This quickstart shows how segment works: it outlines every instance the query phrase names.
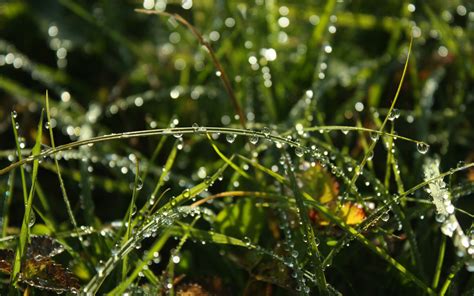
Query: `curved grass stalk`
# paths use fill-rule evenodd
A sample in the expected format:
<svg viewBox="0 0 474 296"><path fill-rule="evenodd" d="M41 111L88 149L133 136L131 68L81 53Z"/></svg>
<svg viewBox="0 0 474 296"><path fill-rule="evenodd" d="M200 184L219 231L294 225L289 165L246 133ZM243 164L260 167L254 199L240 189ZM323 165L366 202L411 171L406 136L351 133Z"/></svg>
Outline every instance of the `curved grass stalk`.
<svg viewBox="0 0 474 296"><path fill-rule="evenodd" d="M20 160L0 170L0 176L10 171L15 168L34 161L36 159L45 158L63 151L87 145L91 145L102 142L127 139L137 137L145 137L165 135L199 134L214 133L237 135L250 137L251 136L268 139L274 142L280 142L293 147L300 147L308 150L308 148L297 142L278 135L269 134L265 132L234 128L216 127L180 127L176 128L170 128L134 131L121 133L114 133L110 134L77 141L51 148L43 151L37 155L32 155L26 158Z"/></svg>
<svg viewBox="0 0 474 296"><path fill-rule="evenodd" d="M402 74L397 90L391 105L387 114L379 129L379 132L383 132L384 129L394 108L400 93L401 89L407 70L412 47L413 43L413 38L411 38L408 50L407 56ZM365 154L363 159L359 165L356 169L353 176L351 180L351 184L350 188L351 190L354 185L358 178L360 173L368 160L370 155L374 149L378 141L374 140L369 147ZM362 204L360 200L358 202Z"/></svg>
<svg viewBox="0 0 474 296"><path fill-rule="evenodd" d="M305 128L302 130L306 132L323 131L357 131L361 132L374 133L379 135L380 136L387 136L396 139L398 139L419 144L426 144L425 142L416 140L396 134L388 132L385 132L381 130L377 130L363 127L347 126L315 126L311 127Z"/></svg>
<svg viewBox="0 0 474 296"><path fill-rule="evenodd" d="M191 206L192 207L197 207L211 200L219 198L228 197L241 197L252 196L260 198L268 198L281 196L278 194L273 194L265 192L255 191L225 191L227 192L222 192L217 194L211 195L198 201L194 202Z"/></svg>

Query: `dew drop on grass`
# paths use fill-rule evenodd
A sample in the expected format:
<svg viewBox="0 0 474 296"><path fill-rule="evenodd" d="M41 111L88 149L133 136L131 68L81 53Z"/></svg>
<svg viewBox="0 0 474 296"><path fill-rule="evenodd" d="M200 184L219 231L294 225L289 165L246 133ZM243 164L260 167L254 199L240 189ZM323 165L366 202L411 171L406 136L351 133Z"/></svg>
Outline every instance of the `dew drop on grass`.
<svg viewBox="0 0 474 296"><path fill-rule="evenodd" d="M45 124L45 129L49 130L50 126L50 122L48 120Z"/></svg>
<svg viewBox="0 0 474 296"><path fill-rule="evenodd" d="M143 7L146 9L153 9L153 8L155 4L154 2L156 1L152 0L144 0L143 3Z"/></svg>
<svg viewBox="0 0 474 296"><path fill-rule="evenodd" d="M141 177L138 177L137 183L136 186L136 190L139 191L143 188L143 179L142 181Z"/></svg>
<svg viewBox="0 0 474 296"><path fill-rule="evenodd" d="M388 117L389 120L392 121L400 117L400 110L394 108L391 112Z"/></svg>
<svg viewBox="0 0 474 296"><path fill-rule="evenodd" d="M183 193L183 197L185 198L189 198L191 195L190 189L188 188L184 190Z"/></svg>
<svg viewBox="0 0 474 296"><path fill-rule="evenodd" d="M386 213L384 213L381 218L384 222L387 222L390 218L390 216L388 212Z"/></svg>
<svg viewBox="0 0 474 296"><path fill-rule="evenodd" d="M237 136L234 134L227 134L226 137L226 141L229 143L233 143L235 140Z"/></svg>
<svg viewBox="0 0 474 296"><path fill-rule="evenodd" d="M174 133L173 136L178 139L180 139L182 136L182 134L180 133Z"/></svg>
<svg viewBox="0 0 474 296"><path fill-rule="evenodd" d="M305 156L304 155L304 149L301 147L296 147L295 150L295 155L299 157Z"/></svg>
<svg viewBox="0 0 474 296"><path fill-rule="evenodd" d="M32 210L30 214L29 222L28 225L29 227L33 227L34 223L35 225L36 219L36 215L34 211Z"/></svg>
<svg viewBox="0 0 474 296"><path fill-rule="evenodd" d="M249 139L250 143L255 144L257 144L259 139L258 136L254 135L251 135Z"/></svg>
<svg viewBox="0 0 474 296"><path fill-rule="evenodd" d="M250 247L251 243L251 241L249 237L245 236L243 239L243 241L247 247Z"/></svg>
<svg viewBox="0 0 474 296"><path fill-rule="evenodd" d="M268 127L264 127L262 130L262 131L267 139L270 135L271 131Z"/></svg>
<svg viewBox="0 0 474 296"><path fill-rule="evenodd" d="M17 115L17 111L13 110L15 111L12 111L12 116L13 118L17 118L18 114Z"/></svg>
<svg viewBox="0 0 474 296"><path fill-rule="evenodd" d="M374 156L374 152L372 151L370 151L367 156L368 161L369 160L372 160Z"/></svg>
<svg viewBox="0 0 474 296"><path fill-rule="evenodd" d="M374 131L370 132L370 137L373 141L377 141L379 138L379 133Z"/></svg>
<svg viewBox="0 0 474 296"><path fill-rule="evenodd" d="M192 127L195 132L197 132L199 129L199 125L197 123L193 123Z"/></svg>
<svg viewBox="0 0 474 296"><path fill-rule="evenodd" d="M179 255L173 255L172 258L173 263L177 264L179 263L181 259Z"/></svg>
<svg viewBox="0 0 474 296"><path fill-rule="evenodd" d="M347 135L349 132L349 130L347 129L342 129L341 132L345 135Z"/></svg>
<svg viewBox="0 0 474 296"><path fill-rule="evenodd" d="M422 154L426 154L427 153L429 149L429 145L425 143L420 142L418 143L417 144L417 151Z"/></svg>
<svg viewBox="0 0 474 296"><path fill-rule="evenodd" d="M99 263L101 264L96 267L97 274L100 278L101 277L104 275L104 265L103 267L102 263Z"/></svg>
<svg viewBox="0 0 474 296"><path fill-rule="evenodd" d="M180 138L178 142L176 147L177 147L178 150L182 150L184 146L184 143L182 138Z"/></svg>

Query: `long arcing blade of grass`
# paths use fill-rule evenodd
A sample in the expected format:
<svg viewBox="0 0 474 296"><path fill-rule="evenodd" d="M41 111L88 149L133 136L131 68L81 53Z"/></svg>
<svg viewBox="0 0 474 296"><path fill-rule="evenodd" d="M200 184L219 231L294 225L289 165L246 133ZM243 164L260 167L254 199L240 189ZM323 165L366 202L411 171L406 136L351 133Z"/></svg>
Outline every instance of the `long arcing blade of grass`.
<svg viewBox="0 0 474 296"><path fill-rule="evenodd" d="M302 222L303 234L309 242L311 248L312 260L314 260L315 270L314 270L316 277L316 282L320 295L328 295L329 293L322 263L321 255L318 247L316 242L316 238L312 227L310 223L309 218L307 214L308 210L305 204L304 199L301 192L298 187L297 183L296 178L291 168L290 157L286 152L284 156L286 160L285 163L286 163L285 170L290 180L291 187L290 187L293 192L296 203L298 209L299 217L300 221Z"/></svg>
<svg viewBox="0 0 474 296"><path fill-rule="evenodd" d="M220 77L224 85L226 91L236 112L239 116L239 120L243 128L246 128L246 118L232 88L231 84L225 71L221 64L217 58L210 44L206 41L198 30L179 14L173 13L162 12L154 10L149 10L137 9L134 11L145 14L149 14L160 15L174 18L177 21L183 25L194 35L201 45L206 48L216 69L220 72Z"/></svg>
<svg viewBox="0 0 474 296"><path fill-rule="evenodd" d="M143 137L184 134L199 134L216 133L234 135L240 135L250 137L265 138L273 142L279 142L294 147L299 147L309 149L308 147L304 147L297 142L279 135L268 134L262 131L251 131L244 129L220 127L204 127L204 126L197 129L194 127L183 127L159 129L143 130L120 133L114 133L106 135L94 137L88 139L80 140L70 143L58 146L54 149L49 149L36 156L30 156L11 164L4 168L0 169L0 176L15 168L27 163L31 162L37 158L46 157L71 149L87 145L115 140L121 140L138 137Z"/></svg>
<svg viewBox="0 0 474 296"><path fill-rule="evenodd" d="M16 285L21 268L25 253L27 244L29 240L30 230L31 225L30 222L33 201L35 193L35 185L38 172L39 164L39 159L35 158L33 165L31 186L27 200L25 204L25 210L22 222L19 238L18 244L15 253L15 255L10 281L12 285ZM41 151L41 145L43 122L44 110L42 110L40 119L38 125L36 137L36 142L32 150L32 154L34 157L39 155Z"/></svg>

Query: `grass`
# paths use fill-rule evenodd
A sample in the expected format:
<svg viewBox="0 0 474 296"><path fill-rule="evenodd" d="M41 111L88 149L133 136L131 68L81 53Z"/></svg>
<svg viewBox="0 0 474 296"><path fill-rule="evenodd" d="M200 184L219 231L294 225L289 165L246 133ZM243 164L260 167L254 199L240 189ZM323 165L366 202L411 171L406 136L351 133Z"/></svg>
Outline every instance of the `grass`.
<svg viewBox="0 0 474 296"><path fill-rule="evenodd" d="M140 1L121 3L100 0L89 6L70 0L40 4L21 0L0 4L0 192L3 198L0 204L0 288L3 294L45 295L53 292L70 294L197 295L471 295L474 290L473 214L474 168L472 104L472 8L469 3L434 1L429 4L387 1L382 5L329 0L316 4L310 1L194 1L189 9L187 1L155 1L153 10Z"/></svg>

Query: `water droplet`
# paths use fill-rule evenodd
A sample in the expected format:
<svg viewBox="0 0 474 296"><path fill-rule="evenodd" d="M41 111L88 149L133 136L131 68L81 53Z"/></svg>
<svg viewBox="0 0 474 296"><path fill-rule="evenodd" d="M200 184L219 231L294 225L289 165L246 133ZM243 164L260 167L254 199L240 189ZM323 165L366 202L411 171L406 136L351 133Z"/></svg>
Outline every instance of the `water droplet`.
<svg viewBox="0 0 474 296"><path fill-rule="evenodd" d="M380 135L379 134L379 133L375 131L371 131L373 132L370 132L370 137L373 141L377 141L378 140Z"/></svg>
<svg viewBox="0 0 474 296"><path fill-rule="evenodd" d="M372 160L374 156L374 152L372 151L370 151L367 156L368 161L369 160Z"/></svg>
<svg viewBox="0 0 474 296"><path fill-rule="evenodd" d="M400 117L400 110L394 108L391 112L388 117L389 120L392 121Z"/></svg>
<svg viewBox="0 0 474 296"><path fill-rule="evenodd" d="M425 143L421 142L420 142L418 143L417 144L417 148L418 152L422 154L426 154L427 153L429 149L429 145Z"/></svg>
<svg viewBox="0 0 474 296"><path fill-rule="evenodd" d="M50 122L48 120L45 124L45 129L49 130L50 126Z"/></svg>
<svg viewBox="0 0 474 296"><path fill-rule="evenodd" d="M17 115L17 111L13 110L15 111L12 111L12 116L13 118L17 118L18 114Z"/></svg>
<svg viewBox="0 0 474 296"><path fill-rule="evenodd" d="M387 222L390 218L390 216L388 212L386 213L384 213L381 218L384 222Z"/></svg>
<svg viewBox="0 0 474 296"><path fill-rule="evenodd" d="M349 130L347 129L342 129L341 132L345 135L347 135L349 132Z"/></svg>
<svg viewBox="0 0 474 296"><path fill-rule="evenodd" d="M271 131L268 127L264 127L262 130L262 131L267 138L270 136L271 132Z"/></svg>
<svg viewBox="0 0 474 296"><path fill-rule="evenodd" d="M155 1L153 0L144 0L143 5L144 8L147 9L153 9L155 4Z"/></svg>
<svg viewBox="0 0 474 296"><path fill-rule="evenodd" d="M177 264L179 263L181 259L179 255L173 255L172 258L173 263Z"/></svg>
<svg viewBox="0 0 474 296"><path fill-rule="evenodd" d="M96 267L97 274L99 277L103 277L104 275L104 266L100 263L101 264Z"/></svg>
<svg viewBox="0 0 474 296"><path fill-rule="evenodd" d="M174 133L173 135L174 137L179 139L180 137L181 139L182 135L181 133Z"/></svg>
<svg viewBox="0 0 474 296"><path fill-rule="evenodd" d="M226 141L229 143L233 143L235 140L237 136L236 134L227 134L226 137Z"/></svg>
<svg viewBox="0 0 474 296"><path fill-rule="evenodd" d="M141 177L138 177L137 183L136 186L136 190L139 191L143 188L143 179L142 181Z"/></svg>
<svg viewBox="0 0 474 296"><path fill-rule="evenodd" d="M33 227L34 223L35 225L36 219L36 215L34 211L32 210L31 209L30 216L28 224L29 227Z"/></svg>
<svg viewBox="0 0 474 296"><path fill-rule="evenodd" d="M466 164L466 162L464 161L459 161L457 164L457 168L460 168L465 166Z"/></svg>
<svg viewBox="0 0 474 296"><path fill-rule="evenodd" d="M251 135L249 139L250 143L255 144L257 144L259 139L257 135Z"/></svg>
<svg viewBox="0 0 474 296"><path fill-rule="evenodd" d="M300 157L304 156L304 152L305 152L303 148L301 147L296 147L295 150L295 155L299 157Z"/></svg>
<svg viewBox="0 0 474 296"><path fill-rule="evenodd" d="M183 197L185 198L189 198L191 196L191 192L189 188L188 188L184 190L183 193Z"/></svg>
<svg viewBox="0 0 474 296"><path fill-rule="evenodd" d="M193 123L192 127L195 132L197 132L199 129L199 125L197 123Z"/></svg>

